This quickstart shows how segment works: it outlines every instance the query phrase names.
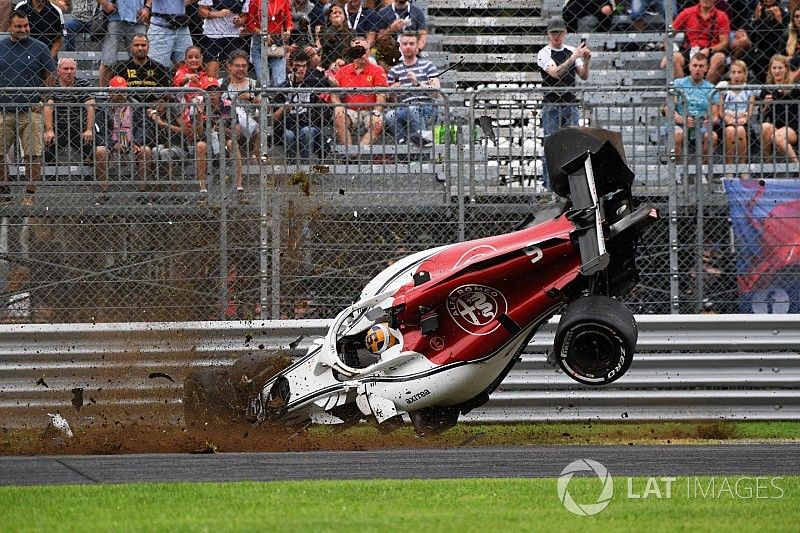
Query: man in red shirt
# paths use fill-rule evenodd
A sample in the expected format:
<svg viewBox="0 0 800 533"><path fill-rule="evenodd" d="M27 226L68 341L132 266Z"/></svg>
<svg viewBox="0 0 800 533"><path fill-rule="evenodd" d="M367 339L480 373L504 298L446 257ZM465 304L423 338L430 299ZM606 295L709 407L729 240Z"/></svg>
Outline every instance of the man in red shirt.
<svg viewBox="0 0 800 533"><path fill-rule="evenodd" d="M385 102L385 94L373 93L347 93L331 96L333 101L338 104L335 109L334 122L337 137L340 143L348 145L353 144L351 130L357 130L363 126L366 131L360 142L361 145L370 145L373 141L382 131L382 109ZM371 63L368 58L368 51L362 46L352 46L347 53L347 57L351 62L341 67L335 75L340 88L369 88L388 87L385 71L380 67Z"/></svg>
<svg viewBox="0 0 800 533"><path fill-rule="evenodd" d="M673 27L676 32L685 32L685 38L681 50L674 53L674 75L676 79L685 77L684 67L688 64L695 53L700 52L710 58L710 63L707 80L715 85L722 77L729 43L729 36L731 29L729 17L722 11L715 7L715 0L699 0L697 5L687 8L680 12L673 22Z"/></svg>

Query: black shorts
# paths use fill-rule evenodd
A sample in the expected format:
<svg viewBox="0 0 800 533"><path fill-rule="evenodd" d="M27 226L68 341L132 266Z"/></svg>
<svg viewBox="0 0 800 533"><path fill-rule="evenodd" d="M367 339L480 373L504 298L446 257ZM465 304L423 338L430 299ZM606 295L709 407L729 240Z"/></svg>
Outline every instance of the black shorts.
<svg viewBox="0 0 800 533"><path fill-rule="evenodd" d="M45 146L44 155L45 162L49 164L57 164L69 165L92 164L93 160L94 147L91 143L87 144L83 143L80 132L70 137L63 135L58 136L49 146ZM79 151L81 160L74 154L70 157L64 152L66 148L72 148ZM99 141L99 139L94 140Z"/></svg>
<svg viewBox="0 0 800 533"><path fill-rule="evenodd" d="M231 53L237 50L242 50L249 55L250 42L250 38L236 37L210 38L204 35L201 39L200 45L203 53L203 59L205 62L216 61L223 63L230 57Z"/></svg>

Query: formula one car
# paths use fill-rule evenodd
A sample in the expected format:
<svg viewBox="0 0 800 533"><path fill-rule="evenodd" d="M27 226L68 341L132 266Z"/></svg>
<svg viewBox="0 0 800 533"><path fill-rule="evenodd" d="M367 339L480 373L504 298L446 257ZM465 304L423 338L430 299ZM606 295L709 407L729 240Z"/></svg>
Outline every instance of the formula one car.
<svg viewBox="0 0 800 533"><path fill-rule="evenodd" d="M409 418L420 435L434 433L454 426L460 415L483 404L506 376L537 329L558 312L562 312L549 361L579 383L602 386L621 378L630 366L638 338L634 315L615 296L625 295L637 282L635 255L641 230L659 217L652 206L635 207L631 192L633 176L624 159L619 135L608 131L584 128L566 128L549 137L544 147L553 191L567 200L559 216L511 233L426 250L400 260L376 276L364 288L359 301L340 312L325 336L316 340L305 356L295 361L279 354L254 355L241 358L230 369L207 369L192 373L184 383L184 406L187 423L243 418L253 423L276 422L292 425L310 422L348 425L373 416L381 427L393 428Z"/></svg>

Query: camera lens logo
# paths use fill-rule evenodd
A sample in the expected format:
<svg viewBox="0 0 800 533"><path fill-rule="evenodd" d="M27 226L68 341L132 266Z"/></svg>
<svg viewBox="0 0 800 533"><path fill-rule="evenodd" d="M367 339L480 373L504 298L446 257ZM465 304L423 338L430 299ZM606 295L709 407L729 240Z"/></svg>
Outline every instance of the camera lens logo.
<svg viewBox="0 0 800 533"><path fill-rule="evenodd" d="M578 459L565 467L557 481L557 490L559 498L566 509L574 514L581 516L591 516L599 513L607 507L613 495L613 481L612 477L601 463L590 459ZM576 472L594 472L602 483L602 490L595 503L576 503L568 490L568 484Z"/></svg>

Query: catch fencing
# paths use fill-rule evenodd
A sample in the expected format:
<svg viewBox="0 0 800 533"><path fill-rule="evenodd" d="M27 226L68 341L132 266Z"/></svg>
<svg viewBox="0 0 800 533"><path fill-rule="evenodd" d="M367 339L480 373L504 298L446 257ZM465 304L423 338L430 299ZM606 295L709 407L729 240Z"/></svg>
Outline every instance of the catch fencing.
<svg viewBox="0 0 800 533"><path fill-rule="evenodd" d="M793 316L753 315L638 315L640 331L636 357L628 374L610 386L595 388L578 384L544 362L552 343L557 319L551 320L533 339L519 361L487 403L464 417L469 422L574 420L775 419L800 420L800 321ZM235 358L250 353L281 349L303 355L314 337L322 335L331 322L327 320L286 321L30 325L0 325L0 409L4 427L47 425L47 413L59 412L75 425L122 420L145 420L151 423L181 424L182 381L193 368L230 365Z"/></svg>
<svg viewBox="0 0 800 533"><path fill-rule="evenodd" d="M135 101L136 89L119 91L131 100L114 104L104 92L84 88L77 92L93 99L97 116L112 116L87 144L61 148L56 134L53 153L45 158L41 180L29 181L33 154L17 151L9 157L10 193L0 207L0 276L5 280L3 322L30 323L327 318L354 300L368 280L399 257L431 247L510 231L533 216L541 218L557 213L562 204L542 183L541 89L446 91L416 90L427 97L437 119L420 131L390 118L408 107L402 102L387 102L379 115L368 114L363 126L379 128L370 143L345 144L335 130L335 103L310 101L301 89L266 89L255 99L240 99L237 93L173 90L171 102ZM642 281L626 302L638 313L739 312L735 264L742 252L732 235L727 202L719 178L726 173L725 161L704 166L700 150L675 163L672 98L653 99L659 88L585 86L576 90L580 105L580 124L620 131L629 163L636 173L633 195L658 207L666 217L646 231L637 258ZM141 130L142 144L122 149L112 137L114 112L129 106L134 131ZM310 123L275 118L278 109L306 110ZM83 118L86 102L53 105L57 113L70 109ZM770 245L780 250L798 245L791 231ZM754 177L771 177L764 168L762 163L749 166ZM796 216L782 214L786 226L794 224ZM86 131L79 119L71 134Z"/></svg>

